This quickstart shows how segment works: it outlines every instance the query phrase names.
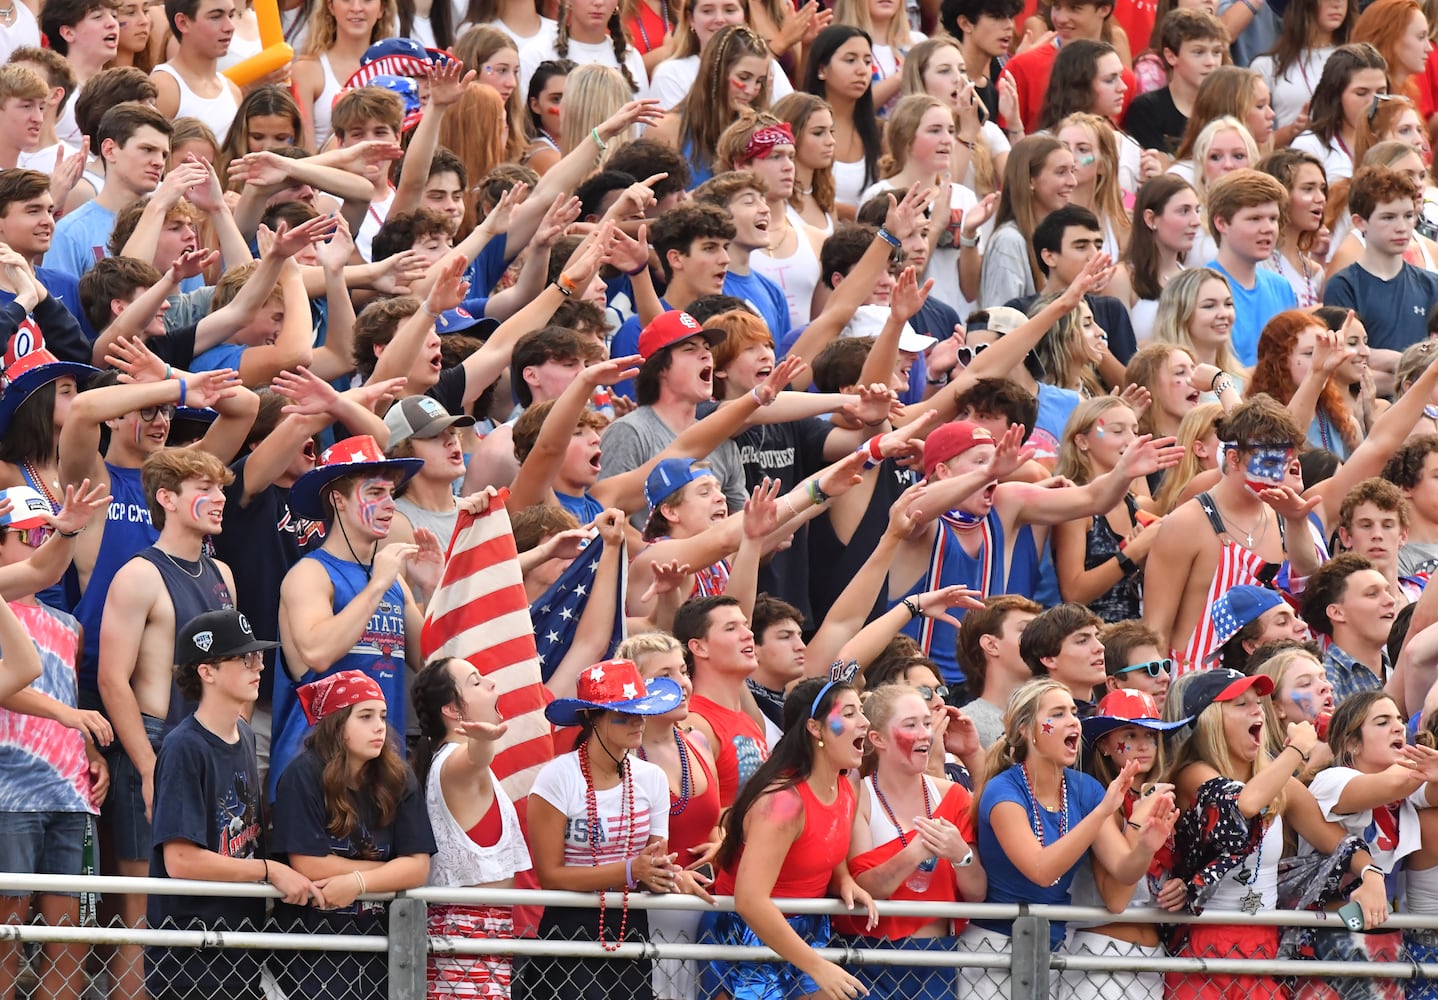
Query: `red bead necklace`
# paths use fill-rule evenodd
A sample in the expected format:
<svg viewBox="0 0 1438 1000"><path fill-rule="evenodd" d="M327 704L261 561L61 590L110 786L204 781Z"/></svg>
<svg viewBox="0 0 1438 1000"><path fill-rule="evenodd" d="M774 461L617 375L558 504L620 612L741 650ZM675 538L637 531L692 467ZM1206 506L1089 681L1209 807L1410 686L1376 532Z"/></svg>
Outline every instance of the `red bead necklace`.
<svg viewBox="0 0 1438 1000"><path fill-rule="evenodd" d="M633 843L634 828L633 783L627 756L618 763L622 791L619 822L616 839L621 840L624 855L631 858L636 849ZM586 741L578 753L580 769L585 782L588 831L593 867L599 867L599 848L596 833L600 828L597 800L590 761L590 742ZM602 889L599 895L598 938L604 951L618 951L626 935L630 888L626 877L622 898L622 913L618 939L612 945L604 937L606 897Z"/></svg>

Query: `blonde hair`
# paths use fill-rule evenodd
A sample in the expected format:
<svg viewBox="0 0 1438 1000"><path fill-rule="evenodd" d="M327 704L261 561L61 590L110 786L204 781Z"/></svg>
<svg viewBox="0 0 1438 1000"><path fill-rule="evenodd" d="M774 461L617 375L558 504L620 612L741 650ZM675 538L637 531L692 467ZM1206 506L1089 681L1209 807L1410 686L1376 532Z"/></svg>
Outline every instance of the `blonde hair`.
<svg viewBox="0 0 1438 1000"><path fill-rule="evenodd" d="M903 63L901 71L901 93L905 96L927 94L923 76L935 54L944 48L952 48L961 53L956 42L949 36L939 36L920 42L912 48ZM997 190L999 182L992 153L987 143L980 141L970 155L970 162L974 183L974 190L980 197ZM959 126L958 115L954 112L956 133Z"/></svg>
<svg viewBox="0 0 1438 1000"><path fill-rule="evenodd" d="M327 0L321 0L310 15L306 48L302 54L316 56L328 52L336 42L338 33L337 22ZM397 0L381 0L380 15L371 31L369 44L372 45L382 39L396 35L398 15Z"/></svg>
<svg viewBox="0 0 1438 1000"><path fill-rule="evenodd" d="M1184 448L1184 453L1178 465L1166 473L1155 499L1160 515L1166 515L1174 510L1185 488L1203 470L1193 448L1195 442L1215 432L1217 424L1224 414L1222 404L1215 402L1199 404L1187 413L1181 420L1177 436L1177 444Z"/></svg>
<svg viewBox="0 0 1438 1000"><path fill-rule="evenodd" d="M1095 424L1104 413L1119 407L1132 410L1121 398L1109 395L1102 395L1079 403L1072 413L1062 435L1055 475L1068 478L1078 485L1085 485L1094 477L1090 455L1077 447L1076 437L1091 433Z"/></svg>
<svg viewBox="0 0 1438 1000"><path fill-rule="evenodd" d="M884 142L888 152L881 157L879 164L879 175L881 179L891 178L902 172L907 166L911 147L918 133L922 119L930 110L937 109L948 113L952 119L952 111L938 99L925 93L903 96L891 113L884 130Z"/></svg>
<svg viewBox="0 0 1438 1000"><path fill-rule="evenodd" d="M1206 267L1188 268L1169 280L1160 294L1151 334L1152 342L1171 344L1187 350L1191 356L1196 356L1196 349L1189 331L1189 326L1196 308L1202 284L1210 280L1216 280L1228 285L1228 279L1222 274ZM1216 356L1217 366L1222 370L1232 372L1242 371L1244 367L1234 354L1229 343L1219 344Z"/></svg>
<svg viewBox="0 0 1438 1000"><path fill-rule="evenodd" d="M1058 134L1067 126L1086 128L1094 139L1097 170L1094 195L1094 212L1109 225L1119 246L1127 245L1132 224L1132 214L1125 204L1125 197L1119 173L1119 149L1114 129L1109 119L1087 112L1077 112L1067 116L1055 126L1054 135Z"/></svg>
<svg viewBox="0 0 1438 1000"><path fill-rule="evenodd" d="M1185 769L1195 764L1206 764L1226 779L1247 783L1272 761L1263 748L1267 743L1268 710L1265 709L1264 737L1259 751L1245 775L1230 753L1223 724L1223 702L1212 702L1200 712L1193 722L1188 739L1181 744L1169 773L1169 780L1177 783ZM1281 791L1266 807L1270 816L1282 816L1286 803L1286 795Z"/></svg>
<svg viewBox="0 0 1438 1000"><path fill-rule="evenodd" d="M883 730L891 721L895 713L896 706L900 699L911 696L924 703L923 697L915 687L904 682L885 683L864 693L862 700L863 711L872 730ZM866 747L860 773L866 777L877 769L877 751L870 742ZM929 710L925 702L926 716Z"/></svg>
<svg viewBox="0 0 1438 1000"><path fill-rule="evenodd" d="M897 50L905 49L912 40L906 12L902 6L898 7L890 20L887 32L884 37L879 37L874 28L869 9L869 0L836 0L833 6L834 16L833 23L837 25L847 25L861 29L870 36L874 44L886 44Z"/></svg>
<svg viewBox="0 0 1438 1000"><path fill-rule="evenodd" d="M983 781L975 774L974 807L977 811L984 781L997 775L1008 768L1023 763L1027 757L1030 738L1037 730L1039 704L1050 692L1059 691L1070 693L1064 685L1050 677L1033 679L1019 687L1011 694L1004 716L1004 732L986 753Z"/></svg>
<svg viewBox="0 0 1438 1000"><path fill-rule="evenodd" d="M575 68L567 78L561 122L560 149L562 154L568 155L588 138L591 130L614 115L619 109L633 99L633 93L622 75L611 67L598 64L588 64ZM634 137L632 129L615 140L610 140L606 156L601 156L600 167L620 144Z"/></svg>
<svg viewBox="0 0 1438 1000"><path fill-rule="evenodd" d="M1209 192L1208 183L1204 169L1204 162L1216 137L1224 132L1233 131L1239 135L1248 155L1250 168L1255 168L1260 158L1260 151L1246 125L1233 116L1222 116L1211 121L1199 132L1194 144L1193 159L1193 185L1202 203L1207 204ZM1287 206L1286 196L1281 205Z"/></svg>
<svg viewBox="0 0 1438 1000"><path fill-rule="evenodd" d="M625 639L615 648L614 658L631 660L643 670L643 659L653 655L678 651L682 651L682 646L676 638L668 633L655 631L636 634Z"/></svg>

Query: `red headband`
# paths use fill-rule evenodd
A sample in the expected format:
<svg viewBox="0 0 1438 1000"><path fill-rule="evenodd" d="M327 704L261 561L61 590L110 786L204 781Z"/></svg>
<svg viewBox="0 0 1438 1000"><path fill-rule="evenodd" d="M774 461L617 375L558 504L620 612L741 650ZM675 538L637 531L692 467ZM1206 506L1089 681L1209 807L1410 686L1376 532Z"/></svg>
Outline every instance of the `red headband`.
<svg viewBox="0 0 1438 1000"><path fill-rule="evenodd" d="M377 682L360 670L347 670L301 686L296 691L307 719L312 725L329 715L348 707L367 701L385 701L385 696Z"/></svg>
<svg viewBox="0 0 1438 1000"><path fill-rule="evenodd" d="M788 122L760 127L751 136L743 154L743 160L748 161L767 157L775 146L785 144L793 146L795 143L792 129Z"/></svg>

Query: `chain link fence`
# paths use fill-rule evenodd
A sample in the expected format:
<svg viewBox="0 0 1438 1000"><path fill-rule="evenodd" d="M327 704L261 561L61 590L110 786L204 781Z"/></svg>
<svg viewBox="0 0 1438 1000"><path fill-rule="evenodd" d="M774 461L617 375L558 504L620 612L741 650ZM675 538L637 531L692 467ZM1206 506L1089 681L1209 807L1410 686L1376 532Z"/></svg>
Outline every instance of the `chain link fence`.
<svg viewBox="0 0 1438 1000"><path fill-rule="evenodd" d="M29 923L0 923L0 995L61 1000L310 1000L423 1000L427 997L532 1000L709 1000L723 996L777 997L812 992L815 987L751 936L736 935L729 898L712 907L687 897L632 895L626 917L619 893L605 896L606 944L596 940L597 897L571 893L426 888L393 898L367 897L366 913L294 921L271 909L262 920L229 927L128 928L87 914L89 922L47 921L40 905ZM875 998L886 1000L1374 1000L1438 1000L1438 918L1396 917L1376 934L1350 934L1335 915L1283 911L1258 914L1212 913L1171 926L1173 916L1138 910L1118 916L1088 908L880 903L880 914L972 922L956 937L932 936L893 941L834 933L820 953L858 978ZM152 893L273 902L270 886L120 878L61 878L0 873L0 894L10 899L32 893ZM781 908L811 938L845 912L834 900L786 901ZM1184 931L1172 954L1158 945Z"/></svg>

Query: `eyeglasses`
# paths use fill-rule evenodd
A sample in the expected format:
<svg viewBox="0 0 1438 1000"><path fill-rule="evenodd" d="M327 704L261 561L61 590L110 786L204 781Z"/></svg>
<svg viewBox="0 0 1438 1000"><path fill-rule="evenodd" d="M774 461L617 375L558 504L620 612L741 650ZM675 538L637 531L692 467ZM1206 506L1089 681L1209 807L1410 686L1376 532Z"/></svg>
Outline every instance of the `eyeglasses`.
<svg viewBox="0 0 1438 1000"><path fill-rule="evenodd" d="M260 669L263 665L263 660L261 652L251 652L242 655L226 657L221 658L219 662L237 662L241 663L248 669Z"/></svg>
<svg viewBox="0 0 1438 1000"><path fill-rule="evenodd" d="M45 542L53 533L54 529L46 524L27 528L12 528L6 529L19 536L24 545L31 548L37 548Z"/></svg>
<svg viewBox="0 0 1438 1000"><path fill-rule="evenodd" d="M918 685L917 689L921 696L926 701L931 701L936 694L940 699L946 698L949 693L949 688L946 686L931 687L926 685Z"/></svg>
<svg viewBox="0 0 1438 1000"><path fill-rule="evenodd" d="M1157 678L1171 672L1173 662L1171 658L1164 658L1122 668L1114 673L1117 675L1142 670L1146 671L1152 678Z"/></svg>
<svg viewBox="0 0 1438 1000"><path fill-rule="evenodd" d="M162 405L142 408L139 412L142 422L151 422L161 415L168 421L173 420L177 410L176 404L168 403Z"/></svg>

